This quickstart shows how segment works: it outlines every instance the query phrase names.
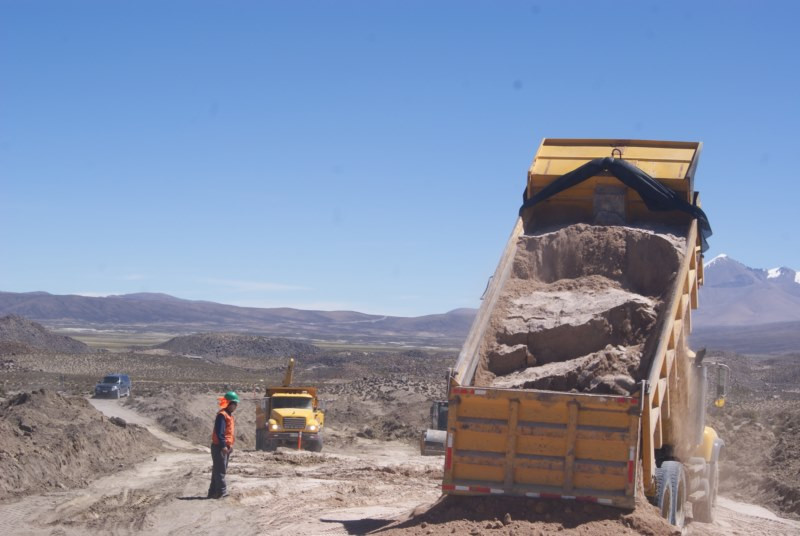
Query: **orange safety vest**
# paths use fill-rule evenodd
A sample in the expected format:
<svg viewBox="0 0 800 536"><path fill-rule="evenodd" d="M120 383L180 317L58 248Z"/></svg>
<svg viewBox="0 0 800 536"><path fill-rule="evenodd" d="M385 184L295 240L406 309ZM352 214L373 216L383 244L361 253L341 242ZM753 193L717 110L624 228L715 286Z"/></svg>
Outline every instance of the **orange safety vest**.
<svg viewBox="0 0 800 536"><path fill-rule="evenodd" d="M234 429L235 425L233 416L223 409L217 413L224 416L226 422L225 435L225 441L224 446L232 447L234 443ZM216 426L212 431L212 443L216 446L221 444L216 432Z"/></svg>

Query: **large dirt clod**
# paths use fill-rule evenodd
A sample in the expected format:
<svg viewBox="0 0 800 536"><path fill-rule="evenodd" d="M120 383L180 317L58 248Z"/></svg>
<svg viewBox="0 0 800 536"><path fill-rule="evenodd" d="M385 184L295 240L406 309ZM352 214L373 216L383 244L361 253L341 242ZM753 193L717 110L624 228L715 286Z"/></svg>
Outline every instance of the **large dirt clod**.
<svg viewBox="0 0 800 536"><path fill-rule="evenodd" d="M489 332L483 343L483 358L476 377L476 384L512 388L527 388L629 395L646 373L648 358L644 353L655 334L659 314L681 262L685 239L675 234L625 226L595 226L575 223L555 231L520 237L510 276L490 318Z"/></svg>

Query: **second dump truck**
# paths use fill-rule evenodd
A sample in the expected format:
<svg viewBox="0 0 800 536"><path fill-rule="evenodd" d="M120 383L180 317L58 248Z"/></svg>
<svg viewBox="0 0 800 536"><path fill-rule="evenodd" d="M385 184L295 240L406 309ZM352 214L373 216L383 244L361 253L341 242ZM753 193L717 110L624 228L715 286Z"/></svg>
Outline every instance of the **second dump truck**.
<svg viewBox="0 0 800 536"><path fill-rule="evenodd" d="M711 521L716 498L719 456L724 443L705 422L708 362L688 347L692 310L698 306L698 288L703 282L702 254L710 229L693 184L701 148L701 143L622 140L544 139L529 170L522 209L449 379L443 488L444 494L507 495L585 501L633 509L637 486L641 481L646 495L672 524L682 525L690 509L697 520ZM716 393L724 398L723 384Z"/></svg>
<svg viewBox="0 0 800 536"><path fill-rule="evenodd" d="M317 388L308 386L292 386L295 359L290 360L281 386L268 387L264 396L256 409L256 450L274 450L279 446L321 452L323 445L323 432L325 416L317 397Z"/></svg>

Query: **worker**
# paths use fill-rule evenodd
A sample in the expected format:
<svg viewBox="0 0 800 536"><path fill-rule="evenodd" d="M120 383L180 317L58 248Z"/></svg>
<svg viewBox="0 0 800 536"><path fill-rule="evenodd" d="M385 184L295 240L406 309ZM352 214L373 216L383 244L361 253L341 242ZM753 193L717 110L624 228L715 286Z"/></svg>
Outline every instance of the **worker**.
<svg viewBox="0 0 800 536"><path fill-rule="evenodd" d="M233 448L235 425L233 414L239 403L239 396L233 391L228 391L224 396L219 398L220 409L216 416L212 433L211 455L212 459L212 471L211 482L208 493L208 498L218 499L228 496L226 476L228 461Z"/></svg>

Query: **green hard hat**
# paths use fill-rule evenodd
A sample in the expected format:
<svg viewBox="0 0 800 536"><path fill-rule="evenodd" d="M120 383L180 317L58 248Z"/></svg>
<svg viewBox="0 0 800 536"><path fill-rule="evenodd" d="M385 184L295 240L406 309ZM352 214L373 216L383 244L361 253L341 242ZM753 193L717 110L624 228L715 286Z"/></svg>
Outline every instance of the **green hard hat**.
<svg viewBox="0 0 800 536"><path fill-rule="evenodd" d="M230 402L237 403L238 405L239 401L239 398L236 392L232 391L227 391L229 392L225 393L224 398Z"/></svg>

